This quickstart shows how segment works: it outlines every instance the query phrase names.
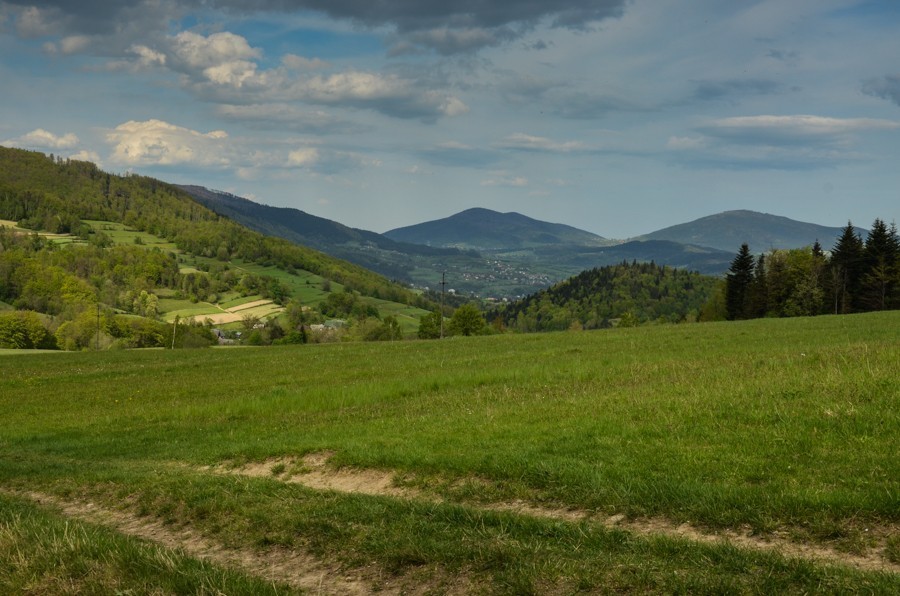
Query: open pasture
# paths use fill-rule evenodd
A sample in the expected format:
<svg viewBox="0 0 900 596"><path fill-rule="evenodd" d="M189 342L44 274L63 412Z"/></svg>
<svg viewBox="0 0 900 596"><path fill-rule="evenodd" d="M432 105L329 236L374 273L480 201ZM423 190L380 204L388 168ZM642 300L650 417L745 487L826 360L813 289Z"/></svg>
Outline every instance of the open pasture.
<svg viewBox="0 0 900 596"><path fill-rule="evenodd" d="M55 528L65 516L82 525L104 521L118 541L124 534L149 537L162 549L183 540L181 556L206 556L185 535L211 546L221 564L252 579L266 576L302 591L315 573L330 592L419 590L512 593L637 591L648 592L843 592L896 593L900 588L900 312L866 315L639 328L591 332L458 338L443 341L292 346L244 350L143 351L0 357L0 482L5 500L24 512L0 539L39 549L32 532L17 529L38 510ZM115 565L116 558L86 552L84 566ZM0 565L9 565L15 549L0 547ZM46 575L74 573L49 567Z"/></svg>
<svg viewBox="0 0 900 596"><path fill-rule="evenodd" d="M168 252L178 254L181 252L174 243L153 234L133 229L122 223L96 220L83 220L85 224L89 225L96 231L102 232L106 235L116 244L139 244L150 248L155 247Z"/></svg>
<svg viewBox="0 0 900 596"><path fill-rule="evenodd" d="M67 233L60 234L41 231L35 231L19 227L16 221L0 219L0 227L6 227L11 228L19 232L29 233L35 233L42 237L50 240L57 245L76 244L85 242L81 238Z"/></svg>

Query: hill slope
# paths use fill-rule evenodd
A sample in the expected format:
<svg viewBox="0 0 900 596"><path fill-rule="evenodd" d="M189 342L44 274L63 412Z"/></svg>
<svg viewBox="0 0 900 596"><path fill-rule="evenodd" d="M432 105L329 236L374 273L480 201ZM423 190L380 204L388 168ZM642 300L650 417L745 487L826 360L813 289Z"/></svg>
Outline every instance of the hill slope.
<svg viewBox="0 0 900 596"><path fill-rule="evenodd" d="M431 309L433 304L411 291L369 270L310 248L294 244L284 239L265 236L219 215L199 204L184 191L155 179L135 175L118 176L103 172L92 163L74 160L52 159L42 153L0 147L0 219L13 220L30 229L75 234L101 247L105 241L97 238L105 235L86 224L86 220L113 222L167 240L173 253L178 252L212 260L208 265L222 266L234 260L293 273L305 271L375 299ZM181 282L169 279L170 285Z"/></svg>
<svg viewBox="0 0 900 596"><path fill-rule="evenodd" d="M726 271L734 252L674 242L654 240L617 243L572 227L540 221L515 213L504 214L484 209L471 209L446 219L395 230L385 235L353 228L296 209L265 206L243 198L197 186L178 186L208 208L262 233L278 236L319 250L395 279L426 288L436 288L443 272L456 292L501 298L512 298L529 294L587 269L630 261L651 262L715 275ZM469 249L447 248L444 244L455 244ZM436 240L428 236L434 231ZM431 246L413 241L429 242Z"/></svg>
<svg viewBox="0 0 900 596"><path fill-rule="evenodd" d="M581 328L592 329L612 326L611 320L627 317L635 324L653 321L680 322L686 319L696 319L702 306L710 296L717 282L715 278L649 263L626 263L587 270L571 278L510 304L492 314L492 318L500 318L506 326L522 331L552 331L568 329L574 324Z"/></svg>
<svg viewBox="0 0 900 596"><path fill-rule="evenodd" d="M442 219L391 230L385 233L387 237L397 241L435 246L465 248L479 250L522 248L550 245L569 245L602 246L610 243L602 237L570 226L536 220L515 212L503 213L481 208L473 208Z"/></svg>
<svg viewBox="0 0 900 596"><path fill-rule="evenodd" d="M646 240L642 241L631 241L604 247L548 247L534 251L542 258L579 271L585 269L634 261L644 262L695 271L709 275L717 275L727 270L734 255L730 252L704 246L689 245L671 241L657 240Z"/></svg>
<svg viewBox="0 0 900 596"><path fill-rule="evenodd" d="M334 221L313 215L297 209L268 206L238 196L193 185L177 185L200 203L215 212L230 218L253 230L267 235L281 237L301 245L307 246L374 271L393 279L411 282L410 271L416 267L413 261L416 257L452 256L461 254L457 249L432 248L428 246L398 242L374 232L349 227Z"/></svg>
<svg viewBox="0 0 900 596"><path fill-rule="evenodd" d="M733 210L712 215L689 222L672 226L635 238L635 240L665 240L687 244L701 245L728 251L735 252L742 243L747 243L754 252L763 252L774 248L783 249L799 248L811 245L817 239L824 248L830 248L841 234L842 228L825 226L793 220L786 217L746 210ZM865 238L866 230L858 228L860 235Z"/></svg>

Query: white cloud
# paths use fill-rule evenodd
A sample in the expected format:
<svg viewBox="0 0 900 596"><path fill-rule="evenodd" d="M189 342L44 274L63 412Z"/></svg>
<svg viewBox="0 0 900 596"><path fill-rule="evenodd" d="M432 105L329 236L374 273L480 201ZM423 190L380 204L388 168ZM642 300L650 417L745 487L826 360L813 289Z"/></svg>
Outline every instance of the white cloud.
<svg viewBox="0 0 900 596"><path fill-rule="evenodd" d="M83 35L75 35L71 36L67 36L61 40L59 46L61 53L68 55L74 54L82 51L90 45L91 41L90 37Z"/></svg>
<svg viewBox="0 0 900 596"><path fill-rule="evenodd" d="M96 152L88 150L82 150L68 157L71 159L75 160L91 162L99 165L101 164L101 160L100 156Z"/></svg>
<svg viewBox="0 0 900 596"><path fill-rule="evenodd" d="M418 89L411 81L392 74L381 74L359 71L349 71L328 75L320 75L295 81L286 94L297 100L319 104L373 109L388 115L403 118L419 118L430 121L442 116L458 116L468 111L468 106L459 98L442 91Z"/></svg>
<svg viewBox="0 0 900 596"><path fill-rule="evenodd" d="M485 179L480 182L481 186L490 187L505 187L522 188L528 186L529 182L527 178L519 176L512 176L505 172L496 172L494 178Z"/></svg>
<svg viewBox="0 0 900 596"><path fill-rule="evenodd" d="M434 92L429 92L429 95L434 99L439 111L445 116L454 117L462 115L468 112L469 108L463 101L456 97L444 95Z"/></svg>
<svg viewBox="0 0 900 596"><path fill-rule="evenodd" d="M437 145L440 149L459 150L470 150L474 149L473 147L463 143L456 141L445 141L447 142L442 142Z"/></svg>
<svg viewBox="0 0 900 596"><path fill-rule="evenodd" d="M690 150L702 148L706 145L706 140L702 137L685 137L671 136L667 142L667 148L673 150Z"/></svg>
<svg viewBox="0 0 900 596"><path fill-rule="evenodd" d="M55 33L57 29L56 25L51 20L46 13L35 6L31 6L22 10L18 15L16 19L16 30L19 35L26 38L33 38L45 36Z"/></svg>
<svg viewBox="0 0 900 596"><path fill-rule="evenodd" d="M871 130L893 130L900 129L900 122L889 120L865 118L848 118L844 119L809 115L793 115L785 116L762 115L718 119L698 129L706 135L738 143L783 145L790 144L822 143L829 144L845 144L848 140L848 135Z"/></svg>
<svg viewBox="0 0 900 596"><path fill-rule="evenodd" d="M261 59L261 51L251 47L244 37L228 32L213 33L207 37L188 31L184 31L171 38L170 58L168 62L173 68L194 79L198 79L220 85L226 85L238 88L257 74L257 64L251 60Z"/></svg>
<svg viewBox="0 0 900 596"><path fill-rule="evenodd" d="M568 153L576 151L583 151L589 149L584 143L577 141L567 141L559 142L548 138L529 135L522 133L515 133L498 142L496 146L500 148L527 151L533 151L557 153Z"/></svg>
<svg viewBox="0 0 900 596"><path fill-rule="evenodd" d="M114 145L112 160L117 163L128 165L172 165L187 164L203 166L228 166L232 161L227 132L221 131L214 131L203 133L155 119L141 122L131 121L119 125L107 135L107 140Z"/></svg>
<svg viewBox="0 0 900 596"><path fill-rule="evenodd" d="M165 54L154 50L144 45L138 45L133 45L129 48L129 52L135 54L138 58L139 65L144 66L162 66L166 64L166 58Z"/></svg>
<svg viewBox="0 0 900 596"><path fill-rule="evenodd" d="M282 65L291 70L317 70L330 67L330 63L315 57L311 59L292 54L287 54L282 57Z"/></svg>
<svg viewBox="0 0 900 596"><path fill-rule="evenodd" d="M61 39L58 44L53 42L47 42L43 44L42 48L45 53L52 55L58 54L69 55L75 54L83 51L91 45L91 38L84 35L72 35Z"/></svg>
<svg viewBox="0 0 900 596"><path fill-rule="evenodd" d="M46 130L39 128L17 138L5 141L6 144L22 147L31 147L51 149L70 149L76 147L80 142L77 136L72 133L67 133L61 136L58 136Z"/></svg>
<svg viewBox="0 0 900 596"><path fill-rule="evenodd" d="M164 66L182 76L181 84L191 92L207 100L224 104L245 105L284 104L292 102L357 109L370 109L389 116L432 122L442 117L456 117L470 110L463 100L445 90L425 87L422 82L401 76L356 70L317 74L309 72L330 67L326 61L287 54L282 58L280 67L262 70L257 62L262 58L262 51L251 46L245 37L228 32L220 32L205 36L189 31L185 31L168 37L158 49L142 44L131 45L128 52L134 56L131 63L113 62L106 65L109 70L133 70L149 66Z"/></svg>
<svg viewBox="0 0 900 596"><path fill-rule="evenodd" d="M317 148L307 147L291 151L288 155L288 163L290 166L301 167L307 167L316 164L320 158L320 154Z"/></svg>

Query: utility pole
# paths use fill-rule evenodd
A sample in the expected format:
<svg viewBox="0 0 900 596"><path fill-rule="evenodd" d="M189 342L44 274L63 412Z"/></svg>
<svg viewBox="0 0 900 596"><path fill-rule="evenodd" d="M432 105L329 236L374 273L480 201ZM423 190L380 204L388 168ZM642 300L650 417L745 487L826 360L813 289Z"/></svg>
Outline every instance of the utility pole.
<svg viewBox="0 0 900 596"><path fill-rule="evenodd" d="M173 334L171 347L174 351L175 343L175 338L179 319L179 315L176 314L173 325Z"/></svg>
<svg viewBox="0 0 900 596"><path fill-rule="evenodd" d="M446 284L445 277L446 272L442 272L442 281L440 282L441 288L441 294L440 317L440 339L444 339L444 292Z"/></svg>
<svg viewBox="0 0 900 596"><path fill-rule="evenodd" d="M100 313L101 315L100 308L100 303L98 299L97 306L97 331L96 346L96 350L99 351L100 349L100 336L101 330Z"/></svg>

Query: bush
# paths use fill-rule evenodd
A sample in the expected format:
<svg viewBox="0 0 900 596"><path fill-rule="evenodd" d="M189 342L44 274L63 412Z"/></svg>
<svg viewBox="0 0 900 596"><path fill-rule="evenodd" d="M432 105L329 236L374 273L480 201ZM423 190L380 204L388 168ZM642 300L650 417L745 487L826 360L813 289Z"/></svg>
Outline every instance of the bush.
<svg viewBox="0 0 900 596"><path fill-rule="evenodd" d="M57 349L56 339L44 326L40 318L35 312L29 311L16 311L18 312L0 313L0 348L25 349Z"/></svg>

